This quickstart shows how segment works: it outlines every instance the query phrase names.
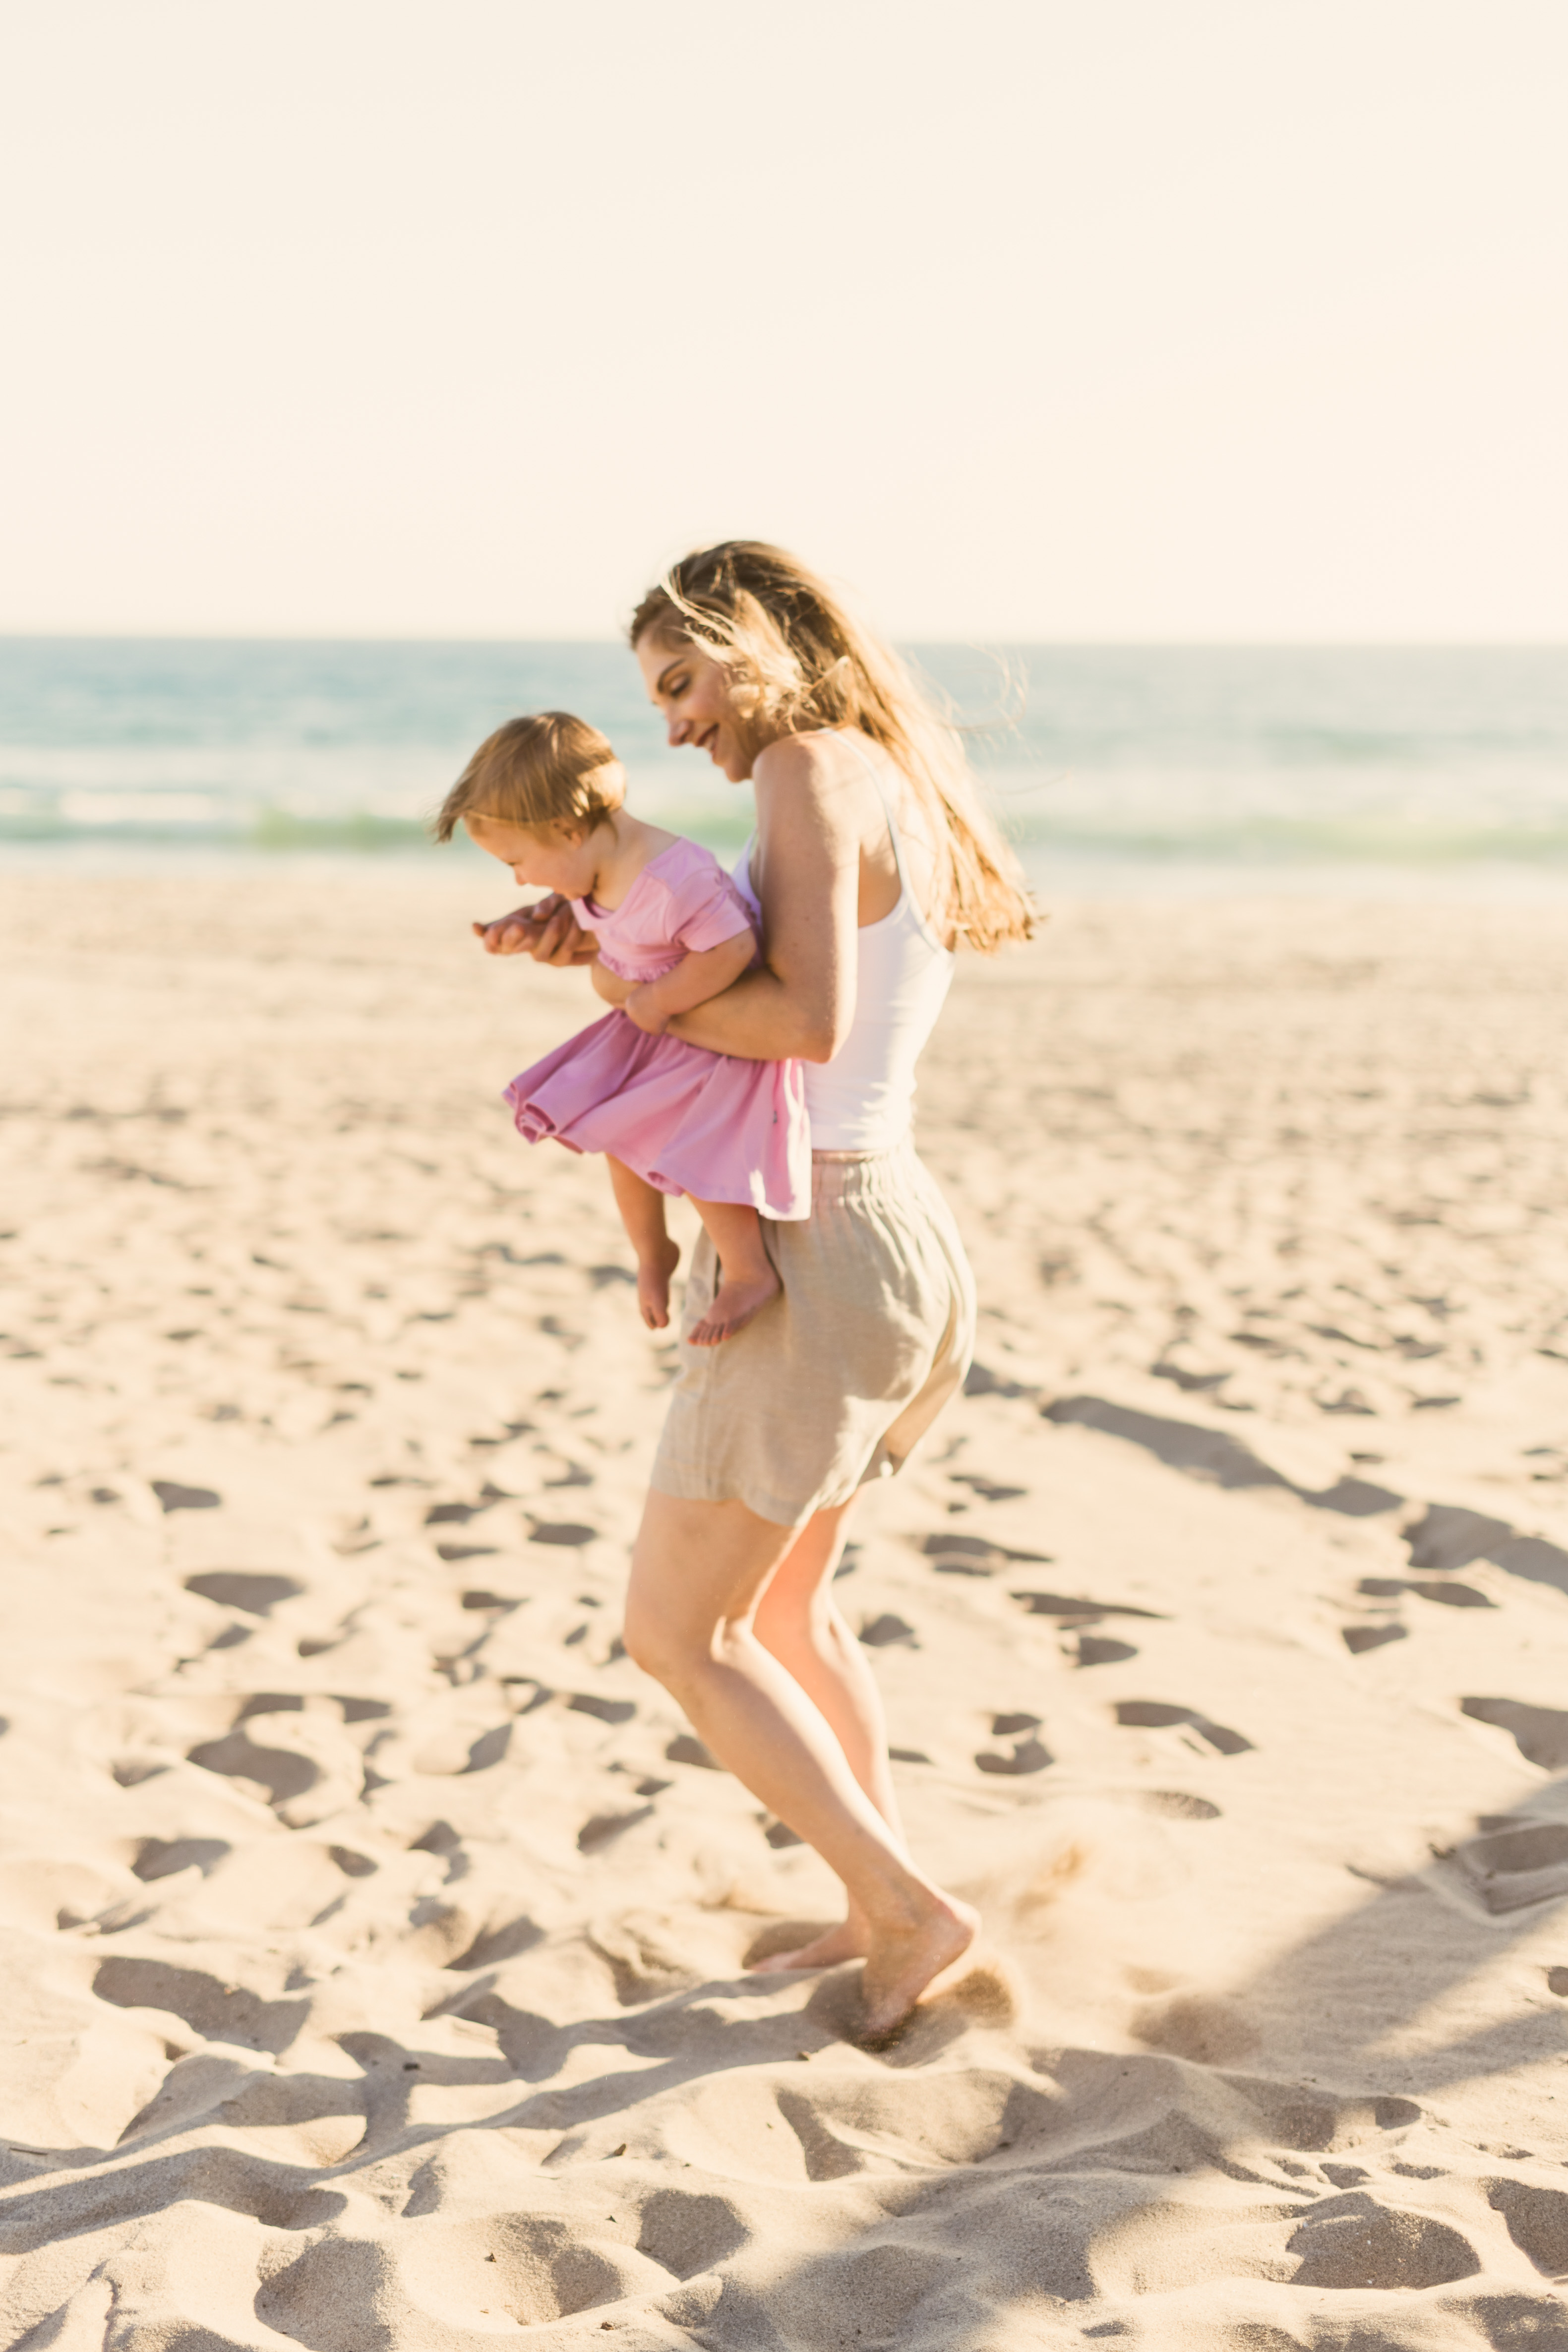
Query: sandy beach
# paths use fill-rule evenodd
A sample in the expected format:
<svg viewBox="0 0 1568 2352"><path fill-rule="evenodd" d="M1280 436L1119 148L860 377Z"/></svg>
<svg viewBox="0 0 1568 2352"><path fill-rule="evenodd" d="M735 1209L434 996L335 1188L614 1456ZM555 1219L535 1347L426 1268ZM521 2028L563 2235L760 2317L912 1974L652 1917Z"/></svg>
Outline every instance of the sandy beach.
<svg viewBox="0 0 1568 2352"><path fill-rule="evenodd" d="M869 1495L837 1594L876 1661L917 1852L987 1916L984 1949L882 2055L855 2046L855 1970L768 1979L743 1964L836 1907L825 1868L710 1760L616 1639L624 1571L672 1354L639 1325L603 1167L514 1139L500 1088L592 1011L584 982L481 957L466 922L504 903L474 872L407 866L359 874L116 882L11 874L0 886L5 1001L0 1823L0 2339L29 2352L475 2352L501 2341L769 2352L1023 2352L1100 2339L1166 2352L1568 2348L1568 1106L1562 1048L1568 934L1554 907L1245 899L1061 905L1037 947L963 971L922 1070L921 1135L973 1255L983 1337L970 1387L906 1477Z"/></svg>

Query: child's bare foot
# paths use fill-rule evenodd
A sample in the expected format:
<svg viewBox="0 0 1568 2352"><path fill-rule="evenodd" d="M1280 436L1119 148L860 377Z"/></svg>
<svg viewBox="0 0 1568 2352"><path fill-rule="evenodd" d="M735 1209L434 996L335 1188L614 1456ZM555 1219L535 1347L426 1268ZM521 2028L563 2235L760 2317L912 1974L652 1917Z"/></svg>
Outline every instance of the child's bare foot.
<svg viewBox="0 0 1568 2352"><path fill-rule="evenodd" d="M725 1275L705 1316L689 1335L690 1344L698 1346L716 1345L739 1332L781 1289L780 1278L766 1263L757 1276L735 1276Z"/></svg>
<svg viewBox="0 0 1568 2352"><path fill-rule="evenodd" d="M769 1955L754 1963L751 1973L770 1973L828 1969L868 1953L871 1940L870 1929L863 1916L852 1911L849 1916L802 1947Z"/></svg>
<svg viewBox="0 0 1568 2352"><path fill-rule="evenodd" d="M679 1263L680 1254L679 1245L667 1237L649 1255L639 1258L637 1279L637 1300L645 1325L651 1329L664 1329L669 1323L668 1302L670 1282Z"/></svg>
<svg viewBox="0 0 1568 2352"><path fill-rule="evenodd" d="M920 1917L875 1931L863 1972L864 2021L859 2038L862 2048L886 2047L934 1980L965 1954L979 1930L979 1916L968 1904L933 1892L930 1906Z"/></svg>

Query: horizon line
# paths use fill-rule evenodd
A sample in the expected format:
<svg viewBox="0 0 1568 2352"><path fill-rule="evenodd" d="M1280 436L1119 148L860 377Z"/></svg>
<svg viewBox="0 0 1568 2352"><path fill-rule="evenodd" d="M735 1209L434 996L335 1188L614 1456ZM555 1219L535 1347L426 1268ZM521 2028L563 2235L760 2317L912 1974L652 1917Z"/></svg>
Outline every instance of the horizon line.
<svg viewBox="0 0 1568 2352"><path fill-rule="evenodd" d="M1116 635L1073 635L1045 636L889 632L890 641L898 645L987 651L993 648L1112 651L1311 651L1346 653L1364 651L1568 651L1568 636L1436 635L1346 636ZM607 635L409 633L346 631L0 628L0 645L120 644L127 645L560 646L627 649L623 636Z"/></svg>

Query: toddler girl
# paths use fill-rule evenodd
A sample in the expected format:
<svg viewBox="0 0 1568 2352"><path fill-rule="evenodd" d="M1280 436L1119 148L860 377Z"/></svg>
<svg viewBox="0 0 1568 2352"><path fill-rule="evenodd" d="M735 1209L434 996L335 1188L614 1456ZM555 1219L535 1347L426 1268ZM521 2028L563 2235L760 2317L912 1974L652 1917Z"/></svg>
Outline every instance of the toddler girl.
<svg viewBox="0 0 1568 2352"><path fill-rule="evenodd" d="M745 1326L781 1287L763 1244L759 1216L801 1221L810 1214L810 1147L800 1064L722 1056L667 1034L669 1019L718 995L757 959L758 940L738 888L706 848L631 816L623 806L626 775L605 737L569 713L547 712L508 721L480 746L444 803L434 829L445 842L461 821L476 844L508 866L518 882L568 898L580 928L596 936L599 961L634 985L623 1009L614 1010L520 1075L506 1090L519 1130L530 1143L550 1136L575 1151L605 1153L617 1204L638 1261L638 1305L649 1328L667 1326L669 1283L679 1254L666 1227L664 1195L687 1193L712 1240L720 1262L721 1284L690 1342L714 1346Z"/></svg>

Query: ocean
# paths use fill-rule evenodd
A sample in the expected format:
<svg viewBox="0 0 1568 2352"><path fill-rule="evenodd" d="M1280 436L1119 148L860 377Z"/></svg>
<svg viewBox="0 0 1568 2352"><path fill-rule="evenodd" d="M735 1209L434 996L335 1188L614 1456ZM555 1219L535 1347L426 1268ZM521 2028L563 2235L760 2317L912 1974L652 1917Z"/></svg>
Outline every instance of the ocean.
<svg viewBox="0 0 1568 2352"><path fill-rule="evenodd" d="M910 649L966 730L986 793L1045 893L1300 889L1568 893L1568 647L1336 647L923 646ZM725 849L740 846L751 826L750 797L690 753L669 752L628 653L607 644L0 638L0 866L126 871L271 860L473 856L429 845L422 826L476 743L506 715L536 707L573 708L605 729L626 761L637 810Z"/></svg>

